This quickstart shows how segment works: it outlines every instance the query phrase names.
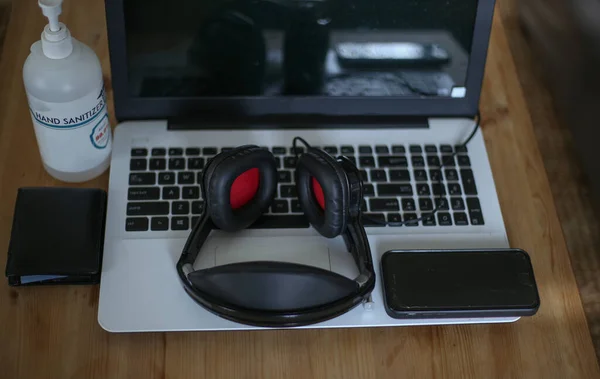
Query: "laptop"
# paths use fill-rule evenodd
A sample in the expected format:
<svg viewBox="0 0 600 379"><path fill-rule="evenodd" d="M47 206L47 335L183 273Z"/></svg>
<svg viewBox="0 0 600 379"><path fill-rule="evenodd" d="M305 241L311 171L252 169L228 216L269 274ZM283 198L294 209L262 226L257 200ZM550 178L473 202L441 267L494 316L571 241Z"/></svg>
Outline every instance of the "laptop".
<svg viewBox="0 0 600 379"><path fill-rule="evenodd" d="M494 5L494 0L427 0L405 3L394 0L272 0L216 2L188 0L109 0L106 4L115 110L119 123L115 130L109 182L106 229L98 315L100 326L112 332L248 330L258 328L225 320L201 308L184 292L175 268L185 241L205 206L198 182L207 159L238 145L254 144L268 148L276 156L279 181L277 195L270 209L254 226L238 233L212 232L194 267L199 268L251 260L278 260L313 265L353 278L357 269L341 238L325 239L308 226L296 198L293 170L296 161L291 149L293 137L299 136L334 155L343 154L356 162L364 181L366 198L362 208L370 220L418 220L403 226L384 226L366 220L366 228L378 276L370 301L334 319L302 328L334 328L513 322L518 317L496 318L400 320L389 317L384 308L380 271L380 256L390 249L503 248L509 245L484 141L480 132L441 170L437 166L465 140L475 126ZM435 217L418 221L420 217L433 209L439 201L440 208Z"/></svg>

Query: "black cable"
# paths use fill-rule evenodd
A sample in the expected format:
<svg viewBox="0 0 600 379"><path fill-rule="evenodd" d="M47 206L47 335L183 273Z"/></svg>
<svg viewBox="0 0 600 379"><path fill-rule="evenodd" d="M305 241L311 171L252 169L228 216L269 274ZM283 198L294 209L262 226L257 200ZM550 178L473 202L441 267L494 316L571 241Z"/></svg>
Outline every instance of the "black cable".
<svg viewBox="0 0 600 379"><path fill-rule="evenodd" d="M478 110L476 117L476 122L472 132L471 133L462 144L455 146L455 150L452 155L446 157L446 158L437 169L441 170L437 183L440 187L439 194L437 198L437 203L434 209L430 212L418 218L410 220L405 220L397 222L389 222L377 220L369 217L364 214L362 214L363 219L368 220L369 222L381 225L392 225L396 226L401 225L405 225L409 223L413 223L417 224L421 221L434 217L438 211L444 197L444 192L442 189L442 168L449 162L455 158L461 148L465 147L472 139L474 137L480 126L481 116Z"/></svg>
<svg viewBox="0 0 600 379"><path fill-rule="evenodd" d="M294 151L296 162L299 156L297 146L297 141L299 141L307 148L311 148L311 145L305 140L301 137L298 137L298 136L294 138L293 141L292 147Z"/></svg>

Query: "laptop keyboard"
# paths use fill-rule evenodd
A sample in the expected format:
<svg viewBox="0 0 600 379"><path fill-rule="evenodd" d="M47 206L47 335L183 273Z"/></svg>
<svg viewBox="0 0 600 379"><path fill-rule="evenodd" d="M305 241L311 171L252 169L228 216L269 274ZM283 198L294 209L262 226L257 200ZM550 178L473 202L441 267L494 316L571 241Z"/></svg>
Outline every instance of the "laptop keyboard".
<svg viewBox="0 0 600 379"><path fill-rule="evenodd" d="M362 205L362 210L368 217L363 221L366 227L394 227L403 225L393 223L407 222L406 227L483 225L484 221L467 147L454 147L450 145L363 145L357 146L343 145L339 146L322 146L324 150L333 155L342 154L355 161L360 170L364 185L365 200ZM202 147L154 147L150 148L132 148L131 153L126 215L126 231L133 232L148 231L189 230L198 219L204 208L204 203L199 184L204 166L208 160L219 152L232 148ZM309 228L309 223L303 215L297 196L294 175L296 160L291 147L275 146L270 148L276 159L279 180L277 196L268 212L250 228ZM419 221L418 218L433 210L439 202L440 206L436 215ZM460 149L454 159L450 159L455 148ZM447 162L443 168L438 168L442 161ZM437 182L441 175L442 183ZM389 222L387 226L380 222Z"/></svg>

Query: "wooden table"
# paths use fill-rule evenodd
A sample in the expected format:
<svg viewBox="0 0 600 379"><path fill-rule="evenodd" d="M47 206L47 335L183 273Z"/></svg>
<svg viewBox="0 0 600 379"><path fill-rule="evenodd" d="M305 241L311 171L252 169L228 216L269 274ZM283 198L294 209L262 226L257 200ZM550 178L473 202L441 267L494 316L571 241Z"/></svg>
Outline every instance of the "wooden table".
<svg viewBox="0 0 600 379"><path fill-rule="evenodd" d="M191 333L109 334L97 324L98 287L67 287L9 288L5 280L0 280L0 377L7 378L212 378L398 378L569 378L600 377L598 365L554 205L508 45L503 22L496 13L481 104L483 128L511 245L525 249L531 254L540 290L542 306L537 315L512 324L494 325L386 328L338 330L305 330ZM31 44L39 38L44 22L34 0L15 1L0 67L0 199L0 261L5 263L16 191L21 186L62 186L46 174L41 164L22 84L21 69ZM108 94L112 100L103 0L69 0L65 6L63 20L78 39L95 49L105 69ZM107 188L108 175L81 186Z"/></svg>

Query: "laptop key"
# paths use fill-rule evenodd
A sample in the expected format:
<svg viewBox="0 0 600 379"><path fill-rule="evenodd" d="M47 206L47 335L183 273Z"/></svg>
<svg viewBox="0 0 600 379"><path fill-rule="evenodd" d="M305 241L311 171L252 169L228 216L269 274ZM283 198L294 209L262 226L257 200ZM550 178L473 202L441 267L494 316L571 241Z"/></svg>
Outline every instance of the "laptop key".
<svg viewBox="0 0 600 379"><path fill-rule="evenodd" d="M154 231L164 231L169 229L169 219L166 217L153 217L151 220L151 230Z"/></svg>
<svg viewBox="0 0 600 379"><path fill-rule="evenodd" d="M448 226L452 225L452 219L450 214L446 212L441 212L443 213L438 213L438 221L439 225L444 226Z"/></svg>
<svg viewBox="0 0 600 379"><path fill-rule="evenodd" d="M410 145L409 149L411 153L422 153L422 147L419 145Z"/></svg>
<svg viewBox="0 0 600 379"><path fill-rule="evenodd" d="M419 155L416 155L411 157L412 166L417 168L424 167L425 165L425 161L423 157Z"/></svg>
<svg viewBox="0 0 600 379"><path fill-rule="evenodd" d="M457 171L454 169L447 169L444 171L447 182L448 181L457 181L459 180Z"/></svg>
<svg viewBox="0 0 600 379"><path fill-rule="evenodd" d="M377 192L379 196L413 196L413 189L411 184L377 184Z"/></svg>
<svg viewBox="0 0 600 379"><path fill-rule="evenodd" d="M281 162L281 158L279 157L274 157L275 165L276 168L279 169L282 167Z"/></svg>
<svg viewBox="0 0 600 379"><path fill-rule="evenodd" d="M162 158L151 158L150 160L149 169L152 170L165 170L166 168L166 159Z"/></svg>
<svg viewBox="0 0 600 379"><path fill-rule="evenodd" d="M282 185L280 188L280 194L282 198L296 198L298 197L297 192L297 190L295 185Z"/></svg>
<svg viewBox="0 0 600 379"><path fill-rule="evenodd" d="M391 170L389 171L390 181L410 181L411 177L410 173L407 169L404 169L400 170Z"/></svg>
<svg viewBox="0 0 600 379"><path fill-rule="evenodd" d="M416 169L418 170L414 170L415 180L418 181L426 181L428 180L426 171L421 169Z"/></svg>
<svg viewBox="0 0 600 379"><path fill-rule="evenodd" d="M288 156L284 158L284 168L296 168L296 158L291 156Z"/></svg>
<svg viewBox="0 0 600 379"><path fill-rule="evenodd" d="M445 167L452 167L456 166L456 162L455 161L454 156L450 155L443 155L441 161L442 165Z"/></svg>
<svg viewBox="0 0 600 379"><path fill-rule="evenodd" d="M463 199L460 197L452 197L451 200L452 209L455 210L465 210L465 205Z"/></svg>
<svg viewBox="0 0 600 379"><path fill-rule="evenodd" d="M460 226L464 226L468 225L468 221L466 213L462 212L455 212L454 215L454 221L455 225Z"/></svg>
<svg viewBox="0 0 600 379"><path fill-rule="evenodd" d="M419 209L422 211L432 211L433 209L433 203L431 199L429 198L420 198L419 201Z"/></svg>
<svg viewBox="0 0 600 379"><path fill-rule="evenodd" d="M442 195L446 195L446 189L444 185L444 184L435 183L433 184L432 185L432 191L434 195L439 196L440 194Z"/></svg>
<svg viewBox="0 0 600 379"><path fill-rule="evenodd" d="M180 215L189 214L190 210L190 206L189 202L185 201L177 201L172 203L172 214L176 215Z"/></svg>
<svg viewBox="0 0 600 379"><path fill-rule="evenodd" d="M374 186L371 184L364 184L363 187L363 195L366 196L374 196L375 194Z"/></svg>
<svg viewBox="0 0 600 379"><path fill-rule="evenodd" d="M437 224L434 215L428 214L430 215L425 214L427 215L423 215L423 219L422 224L425 226L436 226Z"/></svg>
<svg viewBox="0 0 600 379"><path fill-rule="evenodd" d="M420 183L416 185L416 190L418 195L421 196L425 196L430 195L430 188L428 184L426 183Z"/></svg>
<svg viewBox="0 0 600 379"><path fill-rule="evenodd" d="M291 178L291 172L289 171L278 171L278 182L281 183L289 183L292 181Z"/></svg>
<svg viewBox="0 0 600 379"><path fill-rule="evenodd" d="M425 152L428 153L437 153L437 147L434 145L426 145L425 148Z"/></svg>
<svg viewBox="0 0 600 379"><path fill-rule="evenodd" d="M128 216L137 216L160 215L167 215L169 212L169 202L131 202L127 204L127 208L126 212Z"/></svg>
<svg viewBox="0 0 600 379"><path fill-rule="evenodd" d="M373 156L360 156L359 158L360 166L363 167L374 167L375 165L375 161Z"/></svg>
<svg viewBox="0 0 600 379"><path fill-rule="evenodd" d="M196 156L200 155L200 148L186 148L185 150L185 154L189 156Z"/></svg>
<svg viewBox="0 0 600 379"><path fill-rule="evenodd" d="M359 145L359 154L371 154L372 152L372 147L370 146L361 145L360 147Z"/></svg>
<svg viewBox="0 0 600 379"><path fill-rule="evenodd" d="M130 171L145 171L147 167L147 160L144 158L135 158L130 160Z"/></svg>
<svg viewBox="0 0 600 379"><path fill-rule="evenodd" d="M413 199L406 198L401 200L402 206L402 210L406 212L412 212L416 210L416 207L414 199Z"/></svg>
<svg viewBox="0 0 600 379"><path fill-rule="evenodd" d="M389 225L392 226L402 226L402 218L400 214L398 213L389 213L387 216L387 220Z"/></svg>
<svg viewBox="0 0 600 379"><path fill-rule="evenodd" d="M436 197L435 200L436 207L440 210L449 210L449 206L447 198L443 197L442 198Z"/></svg>
<svg viewBox="0 0 600 379"><path fill-rule="evenodd" d="M468 195L476 195L477 193L477 189L474 178L473 173L471 169L461 169L460 172L465 194Z"/></svg>
<svg viewBox="0 0 600 379"><path fill-rule="evenodd" d="M296 213L303 213L303 210L300 204L299 200L294 199L294 200L291 201L291 212Z"/></svg>
<svg viewBox="0 0 600 379"><path fill-rule="evenodd" d="M443 153L453 153L453 149L451 145L441 145L440 147L440 151Z"/></svg>
<svg viewBox="0 0 600 379"><path fill-rule="evenodd" d="M440 160L438 156L430 155L428 155L427 158L427 162L428 166L433 167L439 167L440 165Z"/></svg>
<svg viewBox="0 0 600 379"><path fill-rule="evenodd" d="M384 145L377 145L375 148L377 154L389 154L389 150L388 146Z"/></svg>
<svg viewBox="0 0 600 379"><path fill-rule="evenodd" d="M226 152L230 151L234 149L233 147L222 147L221 150L221 152Z"/></svg>
<svg viewBox="0 0 600 379"><path fill-rule="evenodd" d="M274 213L286 213L289 211L288 202L287 200L274 200L271 207L271 212Z"/></svg>
<svg viewBox="0 0 600 379"><path fill-rule="evenodd" d="M164 148L153 148L151 151L151 155L154 156L165 156L166 154L166 149Z"/></svg>
<svg viewBox="0 0 600 379"><path fill-rule="evenodd" d="M215 147L206 147L204 148L203 149L203 154L211 156L212 155L216 155L217 153L217 148Z"/></svg>
<svg viewBox="0 0 600 379"><path fill-rule="evenodd" d="M160 172L158 178L158 183L161 184L174 184L175 182L175 174L172 172Z"/></svg>
<svg viewBox="0 0 600 379"><path fill-rule="evenodd" d="M148 229L149 221L147 217L132 217L126 219L126 225L125 227L126 231L130 231L134 232L137 231L147 231Z"/></svg>
<svg viewBox="0 0 600 379"><path fill-rule="evenodd" d="M325 146L323 150L329 154L338 154L338 148L335 146Z"/></svg>
<svg viewBox="0 0 600 379"><path fill-rule="evenodd" d="M174 217L172 218L171 219L171 229L179 231L184 230L188 230L189 228L189 218L187 217Z"/></svg>
<svg viewBox="0 0 600 379"><path fill-rule="evenodd" d="M354 154L355 151L353 146L345 145L343 146L341 146L341 153L344 154Z"/></svg>
<svg viewBox="0 0 600 379"><path fill-rule="evenodd" d="M441 175L441 171L437 169L433 169L429 170L429 175L431 179L432 182L438 182L440 179Z"/></svg>
<svg viewBox="0 0 600 379"><path fill-rule="evenodd" d="M162 190L162 199L166 200L179 199L180 193L180 191L179 187L163 187Z"/></svg>
<svg viewBox="0 0 600 379"><path fill-rule="evenodd" d="M253 224L248 228L253 229L291 228L309 228L309 223L304 215L263 215Z"/></svg>
<svg viewBox="0 0 600 379"><path fill-rule="evenodd" d="M195 180L195 176L193 172L179 172L178 175L178 184L194 184Z"/></svg>
<svg viewBox="0 0 600 379"><path fill-rule="evenodd" d="M479 200L476 198L467 198L467 205L469 212L469 217L471 221L471 225L484 225L484 221Z"/></svg>
<svg viewBox="0 0 600 379"><path fill-rule="evenodd" d="M454 150L460 153L467 153L468 151L467 147L464 145L456 145Z"/></svg>
<svg viewBox="0 0 600 379"><path fill-rule="evenodd" d="M200 218L200 216L192 216L191 219L191 228L195 227L195 225L199 222Z"/></svg>
<svg viewBox="0 0 600 379"><path fill-rule="evenodd" d="M200 187L198 186L184 186L182 189L182 199L199 199L200 197Z"/></svg>
<svg viewBox="0 0 600 379"><path fill-rule="evenodd" d="M158 200L160 196L160 189L157 187L133 187L128 189L128 200Z"/></svg>
<svg viewBox="0 0 600 379"><path fill-rule="evenodd" d="M458 162L459 166L463 167L464 166L471 166L471 164L469 156L463 155L459 155L457 159L458 159Z"/></svg>
<svg viewBox="0 0 600 379"><path fill-rule="evenodd" d="M408 166L408 162L406 157L404 156L379 156L378 159L379 167L406 167Z"/></svg>
<svg viewBox="0 0 600 379"><path fill-rule="evenodd" d="M378 198L376 199L369 199L369 203L371 211L399 211L399 204L397 199L393 198Z"/></svg>
<svg viewBox="0 0 600 379"><path fill-rule="evenodd" d="M364 226L373 227L384 227L386 226L386 222L385 215L382 213L364 213L362 218L363 224Z"/></svg>
<svg viewBox="0 0 600 379"><path fill-rule="evenodd" d="M273 147L272 150L273 154L278 155L284 155L287 153L287 149L286 147L276 146L278 147Z"/></svg>
<svg viewBox="0 0 600 379"><path fill-rule="evenodd" d="M404 146L400 145L393 145L392 148L392 153L395 154L402 154L406 153L406 149Z"/></svg>
<svg viewBox="0 0 600 379"><path fill-rule="evenodd" d="M193 158L188 158L188 162L187 167L190 170L196 170L203 169L204 167L204 162L205 164L204 158L200 157L197 157Z"/></svg>
<svg viewBox="0 0 600 379"><path fill-rule="evenodd" d="M129 174L129 185L152 185L156 184L156 173L152 172L153 173L133 173Z"/></svg>
<svg viewBox="0 0 600 379"><path fill-rule="evenodd" d="M204 210L204 202L202 201L193 201L191 207L191 213L194 214L202 214L202 213Z"/></svg>
<svg viewBox="0 0 600 379"><path fill-rule="evenodd" d="M169 164L168 166L169 170L181 170L185 169L185 158L169 158Z"/></svg>
<svg viewBox="0 0 600 379"><path fill-rule="evenodd" d="M145 148L132 148L131 151L131 156L137 156L135 157L142 156L147 156L148 152L149 151Z"/></svg>
<svg viewBox="0 0 600 379"><path fill-rule="evenodd" d="M168 152L170 156L179 156L183 155L183 149L181 148L169 148Z"/></svg>
<svg viewBox="0 0 600 379"><path fill-rule="evenodd" d="M405 225L408 226L415 227L413 226L418 226L418 221L416 221L417 217L415 213L405 213L404 216Z"/></svg>
<svg viewBox="0 0 600 379"><path fill-rule="evenodd" d="M459 183L448 183L448 191L451 196L454 195L461 195L462 193L462 191Z"/></svg>
<svg viewBox="0 0 600 379"><path fill-rule="evenodd" d="M371 181L376 182L383 182L387 181L387 175L385 171L386 170L371 170Z"/></svg>

